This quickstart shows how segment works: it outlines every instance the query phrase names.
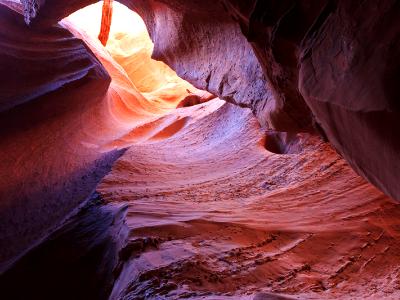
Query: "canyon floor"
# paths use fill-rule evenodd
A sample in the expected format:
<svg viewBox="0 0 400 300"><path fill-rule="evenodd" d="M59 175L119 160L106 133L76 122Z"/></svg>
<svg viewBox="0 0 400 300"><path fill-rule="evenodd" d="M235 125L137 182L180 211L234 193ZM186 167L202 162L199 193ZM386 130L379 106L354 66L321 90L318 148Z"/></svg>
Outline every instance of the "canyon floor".
<svg viewBox="0 0 400 300"><path fill-rule="evenodd" d="M174 110L156 120L137 127L112 143L128 147L96 189L96 203L83 208L40 246L30 253L2 278L2 290L14 294L47 290L49 300L54 294L63 299L95 299L99 284L110 285L108 281L100 282L95 280L97 272L112 267L116 259L118 267L113 270L115 281L110 287L112 299L391 299L400 298L400 206L357 175L329 145L318 138L305 135L296 135L281 153L274 153L267 150L274 139L262 130L250 110L238 107L217 99L202 104ZM113 255L116 245L108 240L107 234L120 241L117 260ZM24 281L25 290L20 290L14 285ZM77 289L83 291L79 296L74 293Z"/></svg>
<svg viewBox="0 0 400 300"><path fill-rule="evenodd" d="M286 155L268 152L264 146L269 143L250 111L216 99L204 104L177 110L163 119L167 123L163 129L157 131L147 140L131 146L96 189L108 203L118 206L127 205L126 225L129 229L129 241L125 247L129 254L114 290L112 297L124 299L176 299L181 298L204 299L254 299L271 299L261 291L287 295L299 299L395 299L399 298L400 270L400 246L399 233L400 207L352 171L330 146L317 138L298 136ZM129 136L138 138L143 132L136 128ZM158 124L150 123L151 129Z"/></svg>

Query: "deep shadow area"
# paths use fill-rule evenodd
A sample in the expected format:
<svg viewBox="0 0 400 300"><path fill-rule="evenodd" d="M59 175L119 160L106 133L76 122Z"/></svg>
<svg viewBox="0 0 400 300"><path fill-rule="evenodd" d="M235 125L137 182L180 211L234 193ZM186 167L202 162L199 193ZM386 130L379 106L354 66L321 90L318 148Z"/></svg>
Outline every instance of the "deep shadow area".
<svg viewBox="0 0 400 300"><path fill-rule="evenodd" d="M266 133L265 146L266 150L273 153L278 154L295 154L301 152L301 145L299 136L294 133L285 132L269 131Z"/></svg>
<svg viewBox="0 0 400 300"><path fill-rule="evenodd" d="M80 299L84 300L93 299L107 299L117 274L118 254L124 231L125 206L117 210L104 205L98 194L94 194L84 207L79 213L72 217L58 230L37 247L16 263L14 267L0 276L0 289L2 293L2 299L12 300L33 299Z"/></svg>

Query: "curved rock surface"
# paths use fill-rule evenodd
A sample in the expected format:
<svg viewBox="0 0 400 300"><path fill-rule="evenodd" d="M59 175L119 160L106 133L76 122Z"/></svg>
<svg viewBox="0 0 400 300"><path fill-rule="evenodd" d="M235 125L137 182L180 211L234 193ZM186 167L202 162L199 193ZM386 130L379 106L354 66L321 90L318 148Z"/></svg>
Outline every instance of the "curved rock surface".
<svg viewBox="0 0 400 300"><path fill-rule="evenodd" d="M346 1L337 7L333 7L317 34L305 45L300 70L299 88L305 99L323 128L329 140L357 172L379 187L382 191L400 201L400 187L398 179L400 172L400 133L399 129L400 107L398 103L400 96L397 86L400 72L400 3L393 1L383 1L378 3L368 2L358 5ZM371 16L366 19L366 14Z"/></svg>
<svg viewBox="0 0 400 300"><path fill-rule="evenodd" d="M165 62L175 70L177 74L197 87L208 91L227 101L252 109L262 125L284 131L291 130L310 130L310 117L308 107L302 102L290 105L297 108L289 114L287 107L288 103L277 94L264 75L262 69L250 45L240 31L239 27L224 10L222 6L214 1L191 2L183 1L125 1L120 2L139 13L145 22L155 46L152 57ZM79 1L64 4L54 1L47 1L42 5L39 16L32 20L33 26L43 26L53 23L70 14L79 5ZM80 1L81 8L96 1ZM296 114L302 117L294 118L291 114Z"/></svg>
<svg viewBox="0 0 400 300"><path fill-rule="evenodd" d="M1 106L1 130L0 153L2 160L0 167L0 229L1 235L0 270L6 268L20 255L41 239L49 230L55 226L90 193L118 155L117 153L102 153L91 149L90 145L94 144L103 138L95 136L90 132L101 130L94 120L93 115L102 114L104 107L103 99L111 79L94 55L88 52L83 42L77 39L65 28L58 26L45 30L26 30L26 26L20 15L0 5L0 63L2 71L0 92Z"/></svg>
<svg viewBox="0 0 400 300"><path fill-rule="evenodd" d="M356 171L393 198L400 199L400 191L396 179L400 171L398 155L399 145L398 124L397 83L399 64L400 9L396 0L359 2L355 1L308 1L288 0L284 1L230 0L192 2L180 0L168 1L158 0L120 1L139 13L145 21L155 45L153 57L163 60L181 76L199 88L208 90L223 99L252 109L262 125L280 131L310 131L312 125L330 140ZM82 7L92 1L75 0L69 5L49 0L41 4L41 13L32 23L41 24L58 20L78 7Z"/></svg>
<svg viewBox="0 0 400 300"><path fill-rule="evenodd" d="M140 14L146 23L150 35L155 44L152 56L155 59L164 61L176 71L178 75L200 88L207 90L225 100L241 106L251 108L257 116L262 124L268 127L276 127L280 128L275 116L280 114L282 109L275 99L273 90L266 80L251 46L240 32L239 26L232 21L222 8L211 1L193 2L191 6L184 1L177 1L171 2L165 1L141 1L125 3Z"/></svg>
<svg viewBox="0 0 400 300"><path fill-rule="evenodd" d="M289 99L298 91L311 110L317 122L323 129L328 139L356 171L393 198L400 199L400 190L396 179L400 173L400 162L398 154L400 149L400 138L398 128L399 109L397 103L399 97L396 79L400 69L399 51L400 47L400 8L397 1L364 2L352 1L253 1L223 0L225 6L241 26L243 32L251 42L269 79L274 87Z"/></svg>
<svg viewBox="0 0 400 300"><path fill-rule="evenodd" d="M0 4L0 40L0 65L3 72L0 89L1 129L0 153L3 158L0 167L0 233L0 244L5 245L0 252L0 271L7 269L14 261L43 239L51 231L92 192L99 179L103 177L114 160L122 153L123 149L117 151L111 144L136 126L158 117L175 108L188 94L188 88L196 92L194 87L180 79L170 69L168 77L163 73L157 74L159 81L165 80L163 86L155 88L149 96L157 97L158 101L149 101L137 89L122 67L112 59L99 42L93 39L85 32L67 21L49 28L27 28L20 14ZM86 43L77 37L87 39ZM109 74L113 77L112 83Z"/></svg>
<svg viewBox="0 0 400 300"><path fill-rule="evenodd" d="M5 70L0 77L5 84L0 86L0 153L3 158L0 168L0 290L7 299L177 299L399 299L400 205L357 175L353 169L398 200L399 148L395 80L398 69L398 2L386 0L378 3L346 1L206 1L160 0L120 1L141 14L155 43L154 49L141 22L122 32L114 23L106 49L96 39L99 27L90 17L96 14L80 11L57 24L59 20L92 1L23 1L29 28L23 23L22 8L16 1L1 1L0 8L0 66ZM151 51L154 58L162 59L193 84L181 80L164 63L150 60ZM331 145L310 133L313 121L316 129L329 139ZM229 102L217 99L202 103L214 96L193 86L209 90ZM131 14L120 18L141 21ZM28 3L40 2L34 10ZM344 155L342 159L332 147Z"/></svg>
<svg viewBox="0 0 400 300"><path fill-rule="evenodd" d="M113 166L113 170L100 183L97 190L106 201L115 205L128 204L126 221L130 236L122 251L124 266L111 295L111 299L264 299L261 292L271 292L300 299L395 299L400 296L398 291L400 242L398 227L400 223L400 206L357 175L328 144L304 134L295 137L298 148L298 153L278 154L267 151L264 147L271 142L264 134L250 111L218 100L213 100L203 105L176 110L169 118L171 123L185 122L179 131L168 131L131 146Z"/></svg>

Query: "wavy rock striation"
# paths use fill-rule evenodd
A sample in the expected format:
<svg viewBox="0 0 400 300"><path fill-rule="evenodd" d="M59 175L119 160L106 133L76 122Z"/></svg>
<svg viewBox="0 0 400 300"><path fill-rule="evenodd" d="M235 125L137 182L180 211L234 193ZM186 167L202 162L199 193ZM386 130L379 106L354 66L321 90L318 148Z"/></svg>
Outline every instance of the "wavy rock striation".
<svg viewBox="0 0 400 300"><path fill-rule="evenodd" d="M175 299L179 297L197 299L346 299L399 299L399 205L390 198L400 199L398 176L400 172L397 91L396 83L399 67L399 6L397 1L247 1L231 0L211 1L155 0L121 1L143 17L154 46L150 41L141 18L129 11L120 20L132 20L132 26L122 31L117 23L111 27L106 49L97 39L99 27L91 17L100 19L100 4L59 21L95 0L48 1L5 1L0 3L0 137L0 245L0 289L7 298L75 299ZM356 174L354 170L382 190L387 196ZM313 134L316 130L326 137L330 144ZM227 101L213 99L213 95L196 88L204 89ZM151 60L150 55L167 63L177 74L162 62ZM21 279L28 284L18 289Z"/></svg>
<svg viewBox="0 0 400 300"><path fill-rule="evenodd" d="M396 103L399 98L396 79L399 72L400 8L396 1L367 2L360 4L356 1L249 1L227 0L221 1L225 10L210 1L195 2L178 1L126 1L127 5L139 12L145 21L155 44L154 57L163 60L176 69L179 75L201 88L209 90L224 99L251 108L261 123L279 131L305 131L311 123L310 107L317 129L321 127L329 140L357 172L395 199L400 199L400 191L395 174L400 174L400 162L398 155L400 148L398 125L399 111ZM253 77L260 67L264 70L263 80L268 94ZM254 54L240 49L247 49L247 40L253 45ZM213 61L225 61L216 68Z"/></svg>
<svg viewBox="0 0 400 300"><path fill-rule="evenodd" d="M101 181L97 189L104 200L115 205L128 204L126 222L129 232L127 241L122 250L123 268L111 294L111 299L268 299L268 292L298 299L395 299L400 296L398 291L400 242L398 227L400 223L400 206L357 175L331 147L317 138L302 134L287 140L292 151L296 142L297 150L279 154L265 150L265 145L269 142L250 111L216 99L201 105L177 110L173 114L175 122L186 120L180 130L133 144L113 166L113 170Z"/></svg>
<svg viewBox="0 0 400 300"><path fill-rule="evenodd" d="M199 88L208 90L223 99L252 109L262 125L280 131L310 131L312 126L326 136L357 172L395 199L400 199L399 186L396 181L400 163L397 156L400 139L397 132L398 106L397 80L399 67L399 19L400 11L397 1L387 0L378 2L338 1L300 1L296 0L274 1L251 1L229 0L192 2L184 1L142 0L138 1L120 0L141 15L155 44L153 57L165 61L181 76ZM54 22L93 1L74 0L67 5L53 0L47 0L41 7L40 13L33 23L42 24Z"/></svg>
<svg viewBox="0 0 400 300"><path fill-rule="evenodd" d="M56 228L64 218L90 195L98 182L109 170L110 166L124 149L114 147L113 142L129 132L132 128L158 117L175 108L188 94L188 88L195 92L195 88L180 79L171 71L166 75L167 71L157 73L160 87L156 87L149 96L157 97L158 102L147 100L138 90L122 67L112 59L99 42L93 39L85 32L67 21L48 28L37 27L27 28L20 13L0 4L0 63L2 71L0 93L1 134L0 153L3 158L0 167L0 242L3 246L0 252L0 271L4 270ZM150 55L144 51L141 58ZM87 44L79 38L87 39ZM148 81L149 88L153 81Z"/></svg>

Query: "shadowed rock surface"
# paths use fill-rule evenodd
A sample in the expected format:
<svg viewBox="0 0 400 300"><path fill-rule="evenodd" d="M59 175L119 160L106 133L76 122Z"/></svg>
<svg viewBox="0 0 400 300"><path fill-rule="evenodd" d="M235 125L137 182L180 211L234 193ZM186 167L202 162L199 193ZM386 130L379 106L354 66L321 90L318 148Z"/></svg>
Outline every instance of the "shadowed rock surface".
<svg viewBox="0 0 400 300"><path fill-rule="evenodd" d="M61 228L56 231L17 263L13 268L0 276L0 287L3 299L107 299L118 271L119 258L118 254L126 236L126 230L124 223L126 207L114 207L103 205L99 196L93 195L77 214L68 219ZM19 285L23 282L23 288Z"/></svg>

